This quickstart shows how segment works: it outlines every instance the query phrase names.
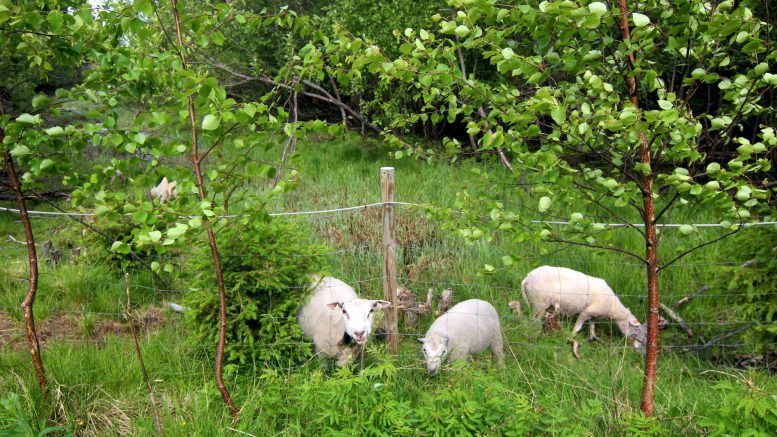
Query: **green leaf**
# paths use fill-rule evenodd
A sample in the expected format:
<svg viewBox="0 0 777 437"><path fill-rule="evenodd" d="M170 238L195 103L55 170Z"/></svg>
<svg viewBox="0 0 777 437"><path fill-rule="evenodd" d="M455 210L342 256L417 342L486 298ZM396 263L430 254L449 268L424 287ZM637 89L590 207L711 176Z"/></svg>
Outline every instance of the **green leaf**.
<svg viewBox="0 0 777 437"><path fill-rule="evenodd" d="M714 174L720 171L721 167L719 163L714 162L709 164L708 164L706 168L706 172L709 174Z"/></svg>
<svg viewBox="0 0 777 437"><path fill-rule="evenodd" d="M28 124L39 124L41 121L40 115L36 115L34 116L30 114L26 113L22 114L16 118L16 121L21 123Z"/></svg>
<svg viewBox="0 0 777 437"><path fill-rule="evenodd" d="M202 130L214 130L218 128L220 124L220 120L218 116L212 114L208 114L203 118L202 125Z"/></svg>
<svg viewBox="0 0 777 437"><path fill-rule="evenodd" d="M601 2L593 2L588 5L588 7L589 11L593 14L598 15L602 15L607 12L607 5Z"/></svg>
<svg viewBox="0 0 777 437"><path fill-rule="evenodd" d="M643 14L639 13L633 13L632 16L633 21L636 27L642 27L646 26L651 23L650 22L650 18L647 16Z"/></svg>
<svg viewBox="0 0 777 437"><path fill-rule="evenodd" d="M39 166L40 170L44 170L55 165L55 161L47 158L41 161Z"/></svg>
<svg viewBox="0 0 777 437"><path fill-rule="evenodd" d="M114 252L122 254L128 254L132 251L130 247L127 243L119 241L115 241L112 245L110 249L113 253Z"/></svg>
<svg viewBox="0 0 777 437"><path fill-rule="evenodd" d="M495 269L494 265L486 264L485 263L484 268L487 272L493 272Z"/></svg>
<svg viewBox="0 0 777 437"><path fill-rule="evenodd" d="M109 208L105 205L100 205L95 208L94 213L97 216L101 216L105 215L109 212Z"/></svg>
<svg viewBox="0 0 777 437"><path fill-rule="evenodd" d="M511 256L507 255L503 256L502 257L502 261L505 266L509 266L513 264L513 259Z"/></svg>
<svg viewBox="0 0 777 437"><path fill-rule="evenodd" d="M162 235L162 234L160 231L156 230L148 233L148 235L151 241L153 242L157 242L161 239Z"/></svg>
<svg viewBox="0 0 777 437"><path fill-rule="evenodd" d="M166 263L163 269L164 269L165 272L172 273L174 270L174 266L170 263Z"/></svg>
<svg viewBox="0 0 777 437"><path fill-rule="evenodd" d="M463 25L459 25L454 31L455 34L461 38L463 38L467 36L471 31L470 30L467 26Z"/></svg>
<svg viewBox="0 0 777 437"><path fill-rule="evenodd" d="M561 125L564 123L565 119L565 108L562 106L558 106L551 110L551 115L552 119L557 123L555 124Z"/></svg>
<svg viewBox="0 0 777 437"><path fill-rule="evenodd" d="M543 212L547 211L550 207L552 203L552 202L551 198L547 196L542 196L544 197L541 197L538 204L538 208L539 212Z"/></svg>
<svg viewBox="0 0 777 437"><path fill-rule="evenodd" d="M151 263L151 267L152 271L157 272L159 272L160 267L160 263L156 261L152 261Z"/></svg>
<svg viewBox="0 0 777 437"><path fill-rule="evenodd" d="M44 130L45 133L50 136L54 137L62 135L64 133L64 129L59 126L55 126Z"/></svg>
<svg viewBox="0 0 777 437"><path fill-rule="evenodd" d="M502 55L505 60L508 60L514 57L514 51L509 47L505 47L501 52Z"/></svg>
<svg viewBox="0 0 777 437"><path fill-rule="evenodd" d="M24 145L16 145L10 152L11 155L15 157L27 155L31 153L30 149L26 146Z"/></svg>
<svg viewBox="0 0 777 437"><path fill-rule="evenodd" d="M683 225L679 227L679 230L682 234L687 235L692 233L696 230L695 229L692 225L688 224L683 224Z"/></svg>

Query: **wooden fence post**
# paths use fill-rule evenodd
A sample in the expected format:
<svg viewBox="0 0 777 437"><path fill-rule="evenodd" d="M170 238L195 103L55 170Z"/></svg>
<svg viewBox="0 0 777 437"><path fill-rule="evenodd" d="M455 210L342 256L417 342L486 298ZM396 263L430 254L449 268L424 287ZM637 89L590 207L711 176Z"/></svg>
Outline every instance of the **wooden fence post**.
<svg viewBox="0 0 777 437"><path fill-rule="evenodd" d="M385 326L388 336L388 345L389 353L396 354L398 350L398 340L397 336L398 328L397 288L396 271L396 250L394 210L393 203L395 199L394 167L381 167L381 200L384 204L382 208L382 236L384 256L383 271L383 279L384 299L391 302L391 306L385 311Z"/></svg>

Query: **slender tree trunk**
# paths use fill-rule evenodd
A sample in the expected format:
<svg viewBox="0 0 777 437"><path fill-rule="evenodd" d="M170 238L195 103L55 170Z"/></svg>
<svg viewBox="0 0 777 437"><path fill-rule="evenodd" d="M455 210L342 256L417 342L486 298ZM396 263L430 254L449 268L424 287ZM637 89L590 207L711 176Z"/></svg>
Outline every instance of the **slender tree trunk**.
<svg viewBox="0 0 777 437"><path fill-rule="evenodd" d="M151 404L155 427L157 431L157 435L161 437L163 434L160 418L158 412L153 388L150 381L145 365L139 343L138 334L140 327L132 313L130 292L129 273L125 273L125 287L127 298L126 314L130 327L131 333L133 340L142 375L148 391Z"/></svg>
<svg viewBox="0 0 777 437"><path fill-rule="evenodd" d="M643 176L641 189L643 197L643 221L645 225L646 245L648 308L647 323L648 327L641 409L646 416L650 417L653 413L653 406L658 346L659 297L658 280L658 273L659 269L657 253L658 247L655 218L654 191L653 185L654 179L652 171ZM628 9L626 5L626 0L618 0L621 15L620 24L623 40L630 40L630 31L628 19ZM650 168L651 163L650 146L644 132L639 132L640 150L640 160ZM630 75L627 79L631 103L639 109L636 77ZM630 52L627 60L631 71L635 60L634 52Z"/></svg>
<svg viewBox="0 0 777 437"><path fill-rule="evenodd" d="M35 371L41 391L47 395L47 382L38 339L35 326L33 307L38 287L38 260L32 228L25 201L10 152L5 151L5 166L10 182L10 186L15 195L25 233L28 252L29 274L29 283L28 292L21 304L29 346ZM0 128L0 144L4 138L4 131Z"/></svg>
<svg viewBox="0 0 777 437"><path fill-rule="evenodd" d="M226 295L221 262L215 237L211 223L207 218L203 219L206 228L216 275L219 297L219 331L215 371L217 387L234 420L238 418L238 411L223 380L223 361L226 338L227 319L226 308ZM200 157L198 147L198 135L194 102L194 97L190 94L188 98L188 109L192 135L192 159L199 197L202 202L206 199L202 174L200 166ZM182 68L187 69L188 67L184 51L185 47L182 35L179 16L177 8L178 0L171 0L175 22L176 32L180 50L179 55L182 61Z"/></svg>

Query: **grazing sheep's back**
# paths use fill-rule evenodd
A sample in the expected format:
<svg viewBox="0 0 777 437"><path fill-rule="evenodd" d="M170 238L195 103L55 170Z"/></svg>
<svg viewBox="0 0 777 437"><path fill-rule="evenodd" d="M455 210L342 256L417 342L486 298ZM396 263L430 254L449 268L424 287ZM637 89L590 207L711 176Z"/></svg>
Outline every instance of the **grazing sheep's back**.
<svg viewBox="0 0 777 437"><path fill-rule="evenodd" d="M457 304L435 320L424 337L418 340L423 344L422 351L425 358L428 371L433 374L437 373L445 359L450 355L450 361L467 360L469 355L480 353L490 346L494 359L502 365L503 359L503 341L501 333L499 316L495 308L490 303L476 299L472 299Z"/></svg>
<svg viewBox="0 0 777 437"><path fill-rule="evenodd" d="M451 347L451 351L457 349L462 353L471 354L482 352L491 344L491 340L497 335L501 336L499 315L496 310L490 303L476 299L472 299L460 303L452 307L444 314L435 320L428 330L427 336L431 333L441 333L448 336L455 347Z"/></svg>
<svg viewBox="0 0 777 437"><path fill-rule="evenodd" d="M612 306L617 305L622 306L612 290L603 279L592 277L568 268L549 266L543 266L530 271L520 286L525 300L532 308L536 316L551 306L558 304L560 314L571 315L579 314L587 308L601 308L608 311L601 314L590 314L594 316L608 316Z"/></svg>

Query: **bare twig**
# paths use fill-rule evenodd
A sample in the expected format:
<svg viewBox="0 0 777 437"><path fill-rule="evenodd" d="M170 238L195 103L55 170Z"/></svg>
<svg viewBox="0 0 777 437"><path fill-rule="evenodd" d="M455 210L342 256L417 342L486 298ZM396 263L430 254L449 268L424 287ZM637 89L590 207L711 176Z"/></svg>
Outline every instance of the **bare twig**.
<svg viewBox="0 0 777 437"><path fill-rule="evenodd" d="M677 306L681 306L686 304L690 302L693 298L711 288L710 287L709 285L704 285L692 293L678 300L676 303Z"/></svg>
<svg viewBox="0 0 777 437"><path fill-rule="evenodd" d="M749 323L738 329L720 336L714 339L709 341L698 347L698 350L706 349L716 345L722 341L740 333L749 329L753 327L756 323Z"/></svg>
<svg viewBox="0 0 777 437"><path fill-rule="evenodd" d="M662 310L674 321L687 333L689 337L694 337L694 334L690 328L684 320L673 310L661 302L659 305Z"/></svg>
<svg viewBox="0 0 777 437"><path fill-rule="evenodd" d="M151 385L141 352L139 344L137 332L138 328L135 317L132 315L131 304L130 290L129 273L125 273L125 286L127 298L126 312L126 316L130 325L130 329L143 378L148 391L153 413L155 427L159 436L163 435L161 424L158 412L153 389Z"/></svg>

